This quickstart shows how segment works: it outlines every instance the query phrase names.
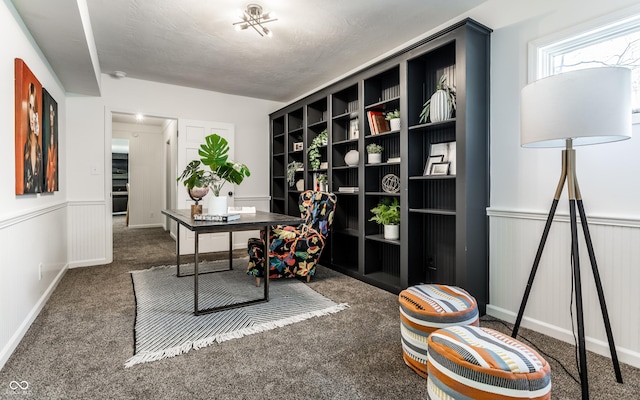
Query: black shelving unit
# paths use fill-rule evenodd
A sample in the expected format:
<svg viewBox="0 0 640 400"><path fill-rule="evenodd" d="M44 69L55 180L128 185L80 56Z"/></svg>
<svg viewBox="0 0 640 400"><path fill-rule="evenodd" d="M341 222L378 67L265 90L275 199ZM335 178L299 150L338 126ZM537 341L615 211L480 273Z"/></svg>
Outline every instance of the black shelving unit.
<svg viewBox="0 0 640 400"><path fill-rule="evenodd" d="M304 162L305 189L312 188L314 172L328 173L330 189L339 197L330 239L321 261L325 265L387 290L397 293L409 286L423 282L450 284L465 288L475 296L483 313L488 299L488 219L486 215L489 182L488 167L489 29L472 20L467 19L282 109L271 114L272 151L272 211L297 214L298 191L286 185L286 165L292 161ZM442 74L448 74L447 82L456 87L457 100L455 113L445 121L420 123L422 105L430 98ZM400 240L383 239L382 226L370 221L370 210L384 198L398 199L401 206ZM448 142L455 143L455 175L424 175L431 146ZM371 111L386 113L397 109L401 112L401 129L372 134L367 113ZM310 169L306 153L313 138L326 129L329 137L328 146L321 148L322 160L329 165L319 171ZM381 164L368 163L365 148L371 142L384 146ZM397 192L389 193L383 189L382 180L388 174L398 176L400 184ZM354 166L347 165L343 157L351 150L359 151L359 163ZM303 150L293 150L292 141L301 139ZM341 192L341 188L358 188L352 192Z"/></svg>
<svg viewBox="0 0 640 400"><path fill-rule="evenodd" d="M122 214L126 213L128 200L128 192L126 186L129 180L128 177L128 154L124 153L112 153L112 195L113 193L112 210L113 214Z"/></svg>

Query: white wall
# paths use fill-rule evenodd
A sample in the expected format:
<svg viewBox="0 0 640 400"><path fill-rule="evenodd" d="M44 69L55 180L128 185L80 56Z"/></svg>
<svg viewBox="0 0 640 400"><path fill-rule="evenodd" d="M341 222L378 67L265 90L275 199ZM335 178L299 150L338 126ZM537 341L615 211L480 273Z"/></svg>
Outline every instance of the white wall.
<svg viewBox="0 0 640 400"><path fill-rule="evenodd" d="M44 58L33 44L33 40L16 17L17 13L10 2L0 2L0 35L4 38L0 55L0 79L3 83L0 93L0 248L0 368L2 367L38 313L67 267L66 202L67 185L65 160L67 156L66 114L67 110L65 94ZM21 58L58 103L59 129L59 193L15 196L14 113L14 58Z"/></svg>
<svg viewBox="0 0 640 400"><path fill-rule="evenodd" d="M165 165L164 150L165 142L161 126L138 124L112 123L112 138L129 139L129 156L128 160L130 189L128 198L129 206L129 228L163 226L163 219L161 213L165 203Z"/></svg>
<svg viewBox="0 0 640 400"><path fill-rule="evenodd" d="M98 98L75 96L68 99L70 157L69 162L69 193L70 203L94 207L91 226L98 236L102 231L110 235L109 217L102 214L110 205L106 172L110 174L106 167L105 144L110 142L111 131L108 126L111 112L141 113L152 116L226 122L235 124L235 159L248 165L252 175L236 188L236 204L241 205L253 204L262 209L268 208L269 174L268 166L269 132L268 114L284 105L280 103L127 78L120 80L102 74L102 96ZM83 253L82 256L94 264L111 262L109 250L96 242L92 254ZM77 256L82 248L85 253L88 247L94 245L81 240L73 242L70 257L71 265L91 265ZM77 214L70 210L70 233L86 227ZM165 170L160 170L158 175L164 178Z"/></svg>

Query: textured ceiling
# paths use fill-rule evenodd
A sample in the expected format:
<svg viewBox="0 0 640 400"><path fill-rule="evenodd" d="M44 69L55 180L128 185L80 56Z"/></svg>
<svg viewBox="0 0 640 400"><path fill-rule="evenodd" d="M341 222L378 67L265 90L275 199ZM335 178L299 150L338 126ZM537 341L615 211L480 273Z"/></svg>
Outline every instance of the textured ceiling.
<svg viewBox="0 0 640 400"><path fill-rule="evenodd" d="M244 1L232 0L85 0L13 0L14 5L68 92L98 95L100 72L109 74L118 70L126 72L128 77L277 101L287 101L306 93L411 40L463 14L486 0L331 0L261 1L264 10L276 12L278 20L267 25L273 32L273 38L261 37L253 30L235 31L231 23L238 21L238 12L248 4ZM87 10L90 24L83 20L83 8Z"/></svg>

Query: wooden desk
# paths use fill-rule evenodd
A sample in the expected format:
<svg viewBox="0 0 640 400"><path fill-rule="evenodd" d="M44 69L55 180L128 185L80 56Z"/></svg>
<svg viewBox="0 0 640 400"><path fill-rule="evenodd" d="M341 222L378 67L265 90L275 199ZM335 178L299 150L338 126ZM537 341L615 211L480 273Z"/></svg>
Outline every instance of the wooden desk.
<svg viewBox="0 0 640 400"><path fill-rule="evenodd" d="M228 222L194 221L191 217L190 210L186 209L178 210L165 210L161 212L178 223L178 227L176 235L176 249L177 277L194 275L194 315L200 315L269 301L269 273L268 250L270 246L269 241L271 226L280 225L299 225L303 218L274 213L258 211L254 214L242 214L239 219ZM229 232L229 254L230 270L232 266L232 232L237 231L254 230L258 229L265 229L265 237L264 288L264 298L200 310L198 304L199 294L198 290L199 242L199 234ZM195 233L194 252L194 274L180 275L180 225Z"/></svg>

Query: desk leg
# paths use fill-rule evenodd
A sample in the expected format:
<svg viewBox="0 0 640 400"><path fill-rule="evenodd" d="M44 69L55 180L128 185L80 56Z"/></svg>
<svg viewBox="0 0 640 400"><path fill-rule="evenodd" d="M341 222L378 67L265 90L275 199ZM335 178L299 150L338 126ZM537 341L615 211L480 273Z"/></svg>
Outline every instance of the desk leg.
<svg viewBox="0 0 640 400"><path fill-rule="evenodd" d="M177 273L177 277L181 277L180 270L180 232L181 228L180 224L175 224L177 225L176 240L176 255Z"/></svg>
<svg viewBox="0 0 640 400"><path fill-rule="evenodd" d="M231 231L229 233L229 270L233 270L233 235Z"/></svg>
<svg viewBox="0 0 640 400"><path fill-rule="evenodd" d="M195 256L194 269L194 314L198 316L199 307L198 302L199 296L198 289L199 291L198 285L198 281L199 273L198 275L199 253L199 233L195 231L195 244L194 249L195 253L194 258Z"/></svg>
<svg viewBox="0 0 640 400"><path fill-rule="evenodd" d="M266 234L264 242L265 243L265 247L263 255L264 255L264 260L263 264L264 268L264 297L265 301L269 301L269 275L270 269L269 260L270 238L270 226L265 226L265 234Z"/></svg>

